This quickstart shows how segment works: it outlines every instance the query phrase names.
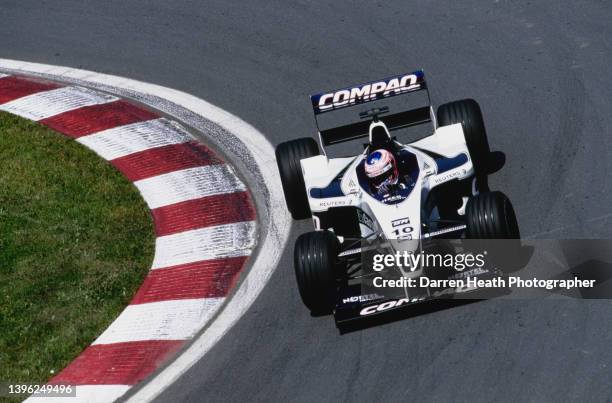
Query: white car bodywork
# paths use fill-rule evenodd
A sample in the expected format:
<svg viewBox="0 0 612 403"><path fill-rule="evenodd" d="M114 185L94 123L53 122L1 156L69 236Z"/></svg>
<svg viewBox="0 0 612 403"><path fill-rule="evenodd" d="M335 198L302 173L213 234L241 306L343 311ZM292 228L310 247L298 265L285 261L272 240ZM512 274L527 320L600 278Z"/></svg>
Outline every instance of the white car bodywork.
<svg viewBox="0 0 612 403"><path fill-rule="evenodd" d="M423 219L427 219L427 215L433 212L423 212L423 204L431 190L435 187L456 179L465 179L473 176L474 172L471 158L467 148L461 123L435 128L433 134L410 144L400 145L404 149L413 153L417 158L419 173L415 186L406 199L396 204L387 204L374 198L360 185L357 175L357 166L367 155L368 149L358 156L349 158L331 158L321 155L301 160L301 165L310 207L316 230L332 229L334 228L322 228L316 213L327 212L330 208L352 206L365 213L359 223L362 237L366 237L374 232L382 233L386 240L405 239L418 240L426 236L422 230ZM311 189L326 187L344 171L340 184L342 196L323 198L311 198ZM452 159L463 153L467 157L465 162L458 166L445 170L439 169L439 160L445 158ZM370 124L370 144L372 144L372 128L382 125L388 134L390 133L381 121ZM441 157L433 157L424 151Z"/></svg>

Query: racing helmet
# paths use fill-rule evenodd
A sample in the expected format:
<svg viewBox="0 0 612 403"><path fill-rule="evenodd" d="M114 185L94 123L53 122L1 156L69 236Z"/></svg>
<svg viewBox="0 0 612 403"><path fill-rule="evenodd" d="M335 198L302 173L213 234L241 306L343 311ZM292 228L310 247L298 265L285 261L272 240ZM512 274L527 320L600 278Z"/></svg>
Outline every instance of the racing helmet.
<svg viewBox="0 0 612 403"><path fill-rule="evenodd" d="M384 185L392 185L398 183L399 174L397 164L395 158L392 153L384 149L377 149L368 155L365 162L365 172L370 182L370 185L377 189Z"/></svg>

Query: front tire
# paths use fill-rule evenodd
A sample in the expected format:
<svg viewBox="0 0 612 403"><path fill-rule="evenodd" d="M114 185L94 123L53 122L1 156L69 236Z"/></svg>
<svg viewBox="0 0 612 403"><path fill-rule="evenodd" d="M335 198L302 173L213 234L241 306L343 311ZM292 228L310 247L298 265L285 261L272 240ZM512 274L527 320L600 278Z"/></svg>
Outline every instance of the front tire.
<svg viewBox="0 0 612 403"><path fill-rule="evenodd" d="M294 219L303 219L308 218L311 214L303 176L300 163L302 159L320 155L319 149L315 140L311 138L300 138L295 140L282 143L278 145L275 152L285 199L289 210Z"/></svg>
<svg viewBox="0 0 612 403"><path fill-rule="evenodd" d="M476 239L520 239L520 233L515 213L512 205L507 196L497 190L493 192L483 192L469 198L466 208L466 234L467 238Z"/></svg>
<svg viewBox="0 0 612 403"><path fill-rule="evenodd" d="M467 146L474 168L477 177L484 178L489 172L489 162L490 149L486 133L483 117L480 107L476 101L472 99L464 99L439 106L437 113L438 126L445 126L460 123L461 122Z"/></svg>
<svg viewBox="0 0 612 403"><path fill-rule="evenodd" d="M310 232L300 235L296 241L294 252L294 265L296 278L300 295L304 304L315 315L329 314L334 308L337 296L337 285L336 281L338 272L337 259L339 251L339 242L337 238L332 232L326 230Z"/></svg>

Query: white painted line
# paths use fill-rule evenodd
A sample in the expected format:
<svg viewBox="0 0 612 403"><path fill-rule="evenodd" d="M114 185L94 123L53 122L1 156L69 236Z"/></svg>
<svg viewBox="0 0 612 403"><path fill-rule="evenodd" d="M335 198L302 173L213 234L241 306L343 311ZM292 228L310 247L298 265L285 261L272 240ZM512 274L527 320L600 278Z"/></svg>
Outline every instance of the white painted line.
<svg viewBox="0 0 612 403"><path fill-rule="evenodd" d="M136 186L151 209L207 196L237 192L245 190L245 186L237 177L229 166L225 164L218 164L186 169L152 177L134 182Z"/></svg>
<svg viewBox="0 0 612 403"><path fill-rule="evenodd" d="M241 285L219 314L203 333L174 361L152 378L133 395L129 398L128 402L146 402L151 401L197 362L220 340L248 309L263 289L279 262L290 232L292 220L287 210L277 169L274 148L264 135L255 128L232 114L190 94L161 86L121 77L72 68L4 59L0 59L0 68L26 74L39 74L51 79L86 85L108 92L136 97L149 106L181 119L181 111L186 110L199 116L219 126L233 136L233 140L243 144L248 149L248 158L254 162L252 170L260 173L263 180L261 193L267 195L266 203L269 213L260 220L260 224L267 226L264 237L259 241L262 252L254 258L250 270ZM189 122L197 129L204 130L197 122Z"/></svg>
<svg viewBox="0 0 612 403"><path fill-rule="evenodd" d="M10 113L18 115L27 119L37 121L65 112L82 107L110 102L117 100L119 98L82 87L74 86L76 87L64 87L52 90L41 92L16 99L7 103L0 105L0 109Z"/></svg>
<svg viewBox="0 0 612 403"><path fill-rule="evenodd" d="M124 394L132 385L76 385L76 397L31 397L25 400L25 402L32 403L52 403L56 402L83 403L106 403L114 401Z"/></svg>
<svg viewBox="0 0 612 403"><path fill-rule="evenodd" d="M0 79L3 78L8 77L11 75L0 73Z"/></svg>
<svg viewBox="0 0 612 403"><path fill-rule="evenodd" d="M164 118L160 118L152 120L130 124L98 132L93 134L78 138L77 141L83 144L94 151L103 158L107 160L111 160L131 154L153 148L174 144L183 143L193 139L184 128L177 123Z"/></svg>
<svg viewBox="0 0 612 403"><path fill-rule="evenodd" d="M151 269L161 269L182 264L227 257L246 256L250 255L255 245L255 221L246 221L197 229L156 238L155 255Z"/></svg>
<svg viewBox="0 0 612 403"><path fill-rule="evenodd" d="M133 305L129 305L113 323L94 341L93 345L150 340L185 340L194 336L218 309L224 298L203 298L201 299L189 299L164 301Z"/></svg>

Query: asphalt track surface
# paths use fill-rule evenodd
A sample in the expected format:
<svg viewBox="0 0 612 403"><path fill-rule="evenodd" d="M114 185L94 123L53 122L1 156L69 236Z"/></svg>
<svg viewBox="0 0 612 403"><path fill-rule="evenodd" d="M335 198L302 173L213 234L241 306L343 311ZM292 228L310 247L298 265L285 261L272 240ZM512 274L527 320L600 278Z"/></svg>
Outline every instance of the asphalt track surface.
<svg viewBox="0 0 612 403"><path fill-rule="evenodd" d="M612 238L611 180L612 74L612 5L605 1L443 1L420 3L399 1L357 2L262 1L168 2L2 0L0 4L1 57L71 66L126 76L179 89L201 97L243 118L268 136L273 143L314 134L308 94L383 77L421 67L425 70L436 104L471 96L482 105L492 148L504 152L507 164L490 178L491 187L505 191L514 202L523 236L546 238ZM547 301L485 301L340 335L329 317L312 318L299 301L292 270L292 243L296 235L311 229L309 222L295 223L286 255L261 296L235 327L206 356L158 399L163 402L190 401L606 401L612 396L609 373L612 362L612 304L608 301L551 300Z"/></svg>

